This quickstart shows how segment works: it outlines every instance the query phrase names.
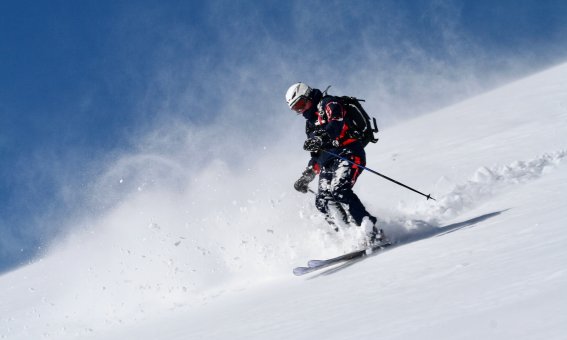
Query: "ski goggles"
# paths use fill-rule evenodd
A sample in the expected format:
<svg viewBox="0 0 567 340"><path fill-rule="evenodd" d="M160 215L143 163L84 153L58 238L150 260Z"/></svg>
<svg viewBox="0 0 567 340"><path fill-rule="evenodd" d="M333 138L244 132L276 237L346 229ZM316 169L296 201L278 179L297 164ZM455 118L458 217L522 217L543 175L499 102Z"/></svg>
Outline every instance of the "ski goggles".
<svg viewBox="0 0 567 340"><path fill-rule="evenodd" d="M309 99L307 97L303 96L299 96L299 97L295 99L291 104L290 102L290 108L294 111L295 111L299 113L303 113L305 112L307 108L309 103Z"/></svg>

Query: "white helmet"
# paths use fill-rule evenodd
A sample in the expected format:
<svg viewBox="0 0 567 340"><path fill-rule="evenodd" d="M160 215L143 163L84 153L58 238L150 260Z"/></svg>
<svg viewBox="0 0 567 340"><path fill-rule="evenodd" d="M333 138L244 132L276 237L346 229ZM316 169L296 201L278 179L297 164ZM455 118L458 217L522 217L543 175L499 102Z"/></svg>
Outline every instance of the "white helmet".
<svg viewBox="0 0 567 340"><path fill-rule="evenodd" d="M304 111L307 103L311 101L310 97L312 90L309 86L303 83L299 82L299 83L294 84L287 90L286 95L286 101L289 107L293 110L300 113Z"/></svg>

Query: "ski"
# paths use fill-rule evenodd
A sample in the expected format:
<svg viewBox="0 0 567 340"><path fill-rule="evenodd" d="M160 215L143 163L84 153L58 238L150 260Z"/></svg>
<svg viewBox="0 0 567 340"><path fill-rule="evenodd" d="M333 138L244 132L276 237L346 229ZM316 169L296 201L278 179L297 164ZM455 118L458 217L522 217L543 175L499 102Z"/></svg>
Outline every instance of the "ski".
<svg viewBox="0 0 567 340"><path fill-rule="evenodd" d="M364 257L370 254L374 254L387 248L392 245L388 243L377 246L371 248L371 253L368 249L358 250L329 259L323 260L310 260L307 267L297 267L293 269L294 275L299 276L303 275L325 268L329 267L338 263Z"/></svg>
<svg viewBox="0 0 567 340"><path fill-rule="evenodd" d="M323 260L309 260L306 267L297 267L293 269L294 275L299 276L303 275L342 263L347 265L354 260L378 254L388 249L431 237L445 235L461 229L468 228L474 226L480 222L498 215L505 211L498 211L473 218L466 221L455 223L441 227L437 227L429 225L428 228L435 227L429 232L421 236L405 242L401 242L387 243L371 248L371 251L363 250L355 251L329 259ZM334 270L343 266L337 266L336 268L332 268L329 272Z"/></svg>

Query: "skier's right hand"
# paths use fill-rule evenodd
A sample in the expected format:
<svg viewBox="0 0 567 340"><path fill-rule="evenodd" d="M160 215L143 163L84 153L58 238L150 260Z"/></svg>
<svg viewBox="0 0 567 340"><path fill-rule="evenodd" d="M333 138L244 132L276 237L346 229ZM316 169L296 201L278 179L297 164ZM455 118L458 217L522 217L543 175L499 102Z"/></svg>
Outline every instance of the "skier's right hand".
<svg viewBox="0 0 567 340"><path fill-rule="evenodd" d="M308 184L314 179L316 175L315 171L311 168L307 168L302 174L302 175L294 184L294 188L298 191L302 193L307 193L309 189Z"/></svg>
<svg viewBox="0 0 567 340"><path fill-rule="evenodd" d="M303 180L305 179L301 178L294 183L294 188L298 191L302 193L307 193L309 188L308 186L309 184L310 183Z"/></svg>

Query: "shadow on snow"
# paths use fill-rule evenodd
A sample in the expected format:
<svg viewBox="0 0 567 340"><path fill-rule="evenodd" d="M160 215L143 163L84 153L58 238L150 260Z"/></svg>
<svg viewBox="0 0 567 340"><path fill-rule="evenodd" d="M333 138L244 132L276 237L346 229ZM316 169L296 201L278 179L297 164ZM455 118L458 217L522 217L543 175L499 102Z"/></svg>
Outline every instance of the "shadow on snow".
<svg viewBox="0 0 567 340"><path fill-rule="evenodd" d="M320 276L324 276L336 273L345 269L355 264L368 258L401 246L421 240L433 237L441 236L447 234L469 227L472 227L481 222L499 215L507 210L501 210L503 211L494 212L486 214L464 221L441 227L433 226L425 222L416 222L417 229L410 230L405 234L392 237L393 245L369 255L346 261L339 265L326 270L323 270L317 274L310 277L309 280Z"/></svg>

